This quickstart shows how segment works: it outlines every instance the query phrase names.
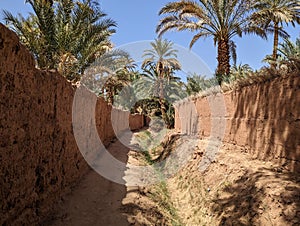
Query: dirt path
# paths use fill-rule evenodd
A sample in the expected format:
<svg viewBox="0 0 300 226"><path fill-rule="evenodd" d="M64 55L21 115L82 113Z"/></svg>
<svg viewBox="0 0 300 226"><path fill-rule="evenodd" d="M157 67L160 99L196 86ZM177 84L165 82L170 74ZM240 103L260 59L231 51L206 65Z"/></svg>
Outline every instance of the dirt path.
<svg viewBox="0 0 300 226"><path fill-rule="evenodd" d="M300 186L299 174L291 173L282 166L266 161L261 161L254 158L246 147L240 147L228 144L223 144L218 153L217 157L203 173L198 170L209 140L199 140L190 159L185 166L169 179L147 187L131 187L114 183L104 178L95 172L91 170L74 190L71 194L67 196L57 210L52 222L44 225L53 226L94 226L159 225L275 225L300 225ZM143 156L141 152L131 151L118 140L108 148L110 153L118 159L127 164L124 168L124 183L129 182L134 172L130 170L129 163L136 165L142 163ZM184 136L171 145L180 146L187 143ZM124 143L131 143L132 137L128 136L122 139Z"/></svg>
<svg viewBox="0 0 300 226"><path fill-rule="evenodd" d="M134 150L137 147L132 143L136 143L134 138L135 134L129 133L121 137L122 143L118 140L112 143L107 149L113 156L124 163L124 169L122 168L122 174L123 184L118 184L106 179L92 169L79 183L70 194L66 196L62 202L57 208L56 212L50 217L51 220L44 223L43 225L52 226L117 226L135 225L137 226L144 225L167 225L166 218L162 213L161 209L157 207L157 203L146 195L145 196L144 187L132 186L126 186L126 183L131 183L135 176L135 172L131 170L129 164L135 165L140 163L140 153Z"/></svg>
<svg viewBox="0 0 300 226"><path fill-rule="evenodd" d="M65 198L63 202L58 208L56 213L53 217L53 221L48 225L55 226L64 226L68 225L73 226L88 226L93 225L106 226L111 225L120 226L129 225L126 215L123 214L122 201L126 196L128 188L124 185L118 184L110 181L101 176L92 169L82 180L72 192ZM129 149L119 141L114 142L108 148L109 152L123 162L127 162Z"/></svg>

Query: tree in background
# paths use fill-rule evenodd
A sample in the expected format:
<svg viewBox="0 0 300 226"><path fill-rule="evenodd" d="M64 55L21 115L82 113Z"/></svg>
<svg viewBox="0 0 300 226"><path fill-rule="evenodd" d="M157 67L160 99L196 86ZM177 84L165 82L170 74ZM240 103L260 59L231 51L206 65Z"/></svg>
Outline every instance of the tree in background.
<svg viewBox="0 0 300 226"><path fill-rule="evenodd" d="M199 75L195 73L187 76L187 82L185 86L187 91L188 95L192 95L200 93L200 92L217 85L217 83L215 79L214 78L208 79L204 76Z"/></svg>
<svg viewBox="0 0 300 226"><path fill-rule="evenodd" d="M134 85L134 89L136 94L140 100L148 100L146 101L139 101L138 104L147 108L147 112L149 116L160 116L161 114L163 120L168 128L172 128L174 124L174 112L173 103L186 97L186 94L182 88L180 78L176 77L172 74L169 74L167 79L159 77L161 76L154 64L150 64L145 68L143 70L142 76Z"/></svg>
<svg viewBox="0 0 300 226"><path fill-rule="evenodd" d="M160 77L168 78L171 74L173 72L181 69L181 65L177 59L177 52L178 52L173 46L174 44L170 41L159 38L160 39L155 39L155 41L150 43L152 47L152 49L144 50L144 55L143 53L144 60L142 66L142 68L147 68L148 65L152 65L154 62L157 72L158 72Z"/></svg>
<svg viewBox="0 0 300 226"><path fill-rule="evenodd" d="M252 6L255 11L252 15L252 19L255 24L259 24L270 33L274 33L273 53L272 56L273 61L276 62L277 56L277 52L279 40L279 36L285 38L289 37L288 33L283 30L283 23L295 25L295 22L300 24L300 4L299 0L257 0L253 2Z"/></svg>
<svg viewBox="0 0 300 226"><path fill-rule="evenodd" d="M113 104L115 98L124 87L128 86L131 82L137 79L139 75L135 69L136 65L128 52L118 49L114 49L107 52L96 58L94 63L86 70L81 82L83 84L96 94L105 98L109 103Z"/></svg>
<svg viewBox="0 0 300 226"><path fill-rule="evenodd" d="M295 43L288 39L285 39L284 42L279 45L279 49L278 50L281 56L280 57L280 64L283 65L287 65L288 68L291 72L296 71L300 72L300 37L296 39Z"/></svg>
<svg viewBox="0 0 300 226"><path fill-rule="evenodd" d="M175 79L174 75L173 77L174 72L181 69L181 65L177 59L177 50L173 48L173 43L167 40L164 40L159 38L154 40L156 41L150 43L153 48L144 51L144 56L143 54L144 60L142 66L144 70L144 75L149 78L152 77L153 83L152 85L159 99L161 110L162 117L165 122L167 121L166 107L165 98L167 93L166 90L172 87L170 82L172 79L172 85Z"/></svg>
<svg viewBox="0 0 300 226"><path fill-rule="evenodd" d="M253 72L253 70L250 66L249 64L240 64L238 65L234 65L231 69L231 75L235 76L236 77L242 77L246 74L252 72Z"/></svg>
<svg viewBox="0 0 300 226"><path fill-rule="evenodd" d="M4 18L8 26L16 32L20 38L21 42L26 45L33 54L37 63L37 67L44 69L56 69L69 80L75 82L79 80L85 69L98 57L109 50L112 46L109 39L111 35L115 33L114 27L117 25L112 19L106 17L107 15L101 11L98 3L93 0L57 0L53 1L39 0L26 0L31 6L34 12L25 19L22 15L14 16L7 11L4 11Z"/></svg>
<svg viewBox="0 0 300 226"><path fill-rule="evenodd" d="M163 35L166 31L173 30L181 31L185 30L193 32L196 32L190 44L190 49L198 39L211 36L214 38L214 42L218 47L218 52L217 56L218 64L216 74L220 85L221 83L223 75L228 76L230 72L230 46L234 47L232 39L236 35L241 37L243 33L254 33L266 39L266 35L263 29L250 22L251 9L248 1L240 0L229 0L225 1L221 0L213 0L209 1L205 0L194 1L186 0L181 1L171 2L167 4L160 10L159 15L163 15L165 16L159 23L157 27L157 31L160 36Z"/></svg>

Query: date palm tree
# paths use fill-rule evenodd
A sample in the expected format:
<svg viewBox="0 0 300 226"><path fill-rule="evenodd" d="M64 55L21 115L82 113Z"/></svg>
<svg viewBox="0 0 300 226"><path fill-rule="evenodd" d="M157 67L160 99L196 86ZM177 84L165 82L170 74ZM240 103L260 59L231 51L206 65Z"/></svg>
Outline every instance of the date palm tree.
<svg viewBox="0 0 300 226"><path fill-rule="evenodd" d="M190 73L187 77L187 82L185 85L186 90L189 95L194 95L209 88L217 85L217 83L215 79L213 78L208 79L204 76L199 75L195 73L191 74Z"/></svg>
<svg viewBox="0 0 300 226"><path fill-rule="evenodd" d="M220 85L222 79L222 75L229 75L230 71L230 46L233 46L232 38L237 35L241 37L243 33L254 33L262 37L266 38L266 35L263 29L250 22L250 5L248 1L242 0L210 0L212 1L202 0L195 1L187 0L183 0L181 1L171 2L167 4L160 10L159 15L164 15L164 18L161 19L157 27L157 31L160 37L162 35L167 31L174 30L181 31L185 30L189 31L196 32L190 44L190 48L201 38L212 36L214 40L214 44L218 46L218 52L217 56L218 64L216 74Z"/></svg>
<svg viewBox="0 0 300 226"><path fill-rule="evenodd" d="M289 39L284 40L284 42L280 44L279 51L281 53L284 60L294 59L295 58L300 59L300 37L298 38L297 38L295 42L294 42Z"/></svg>
<svg viewBox="0 0 300 226"><path fill-rule="evenodd" d="M285 38L289 37L288 33L283 30L283 23L291 24L295 27L295 23L300 23L300 4L299 0L254 0L252 6L255 11L252 15L252 19L254 23L262 25L266 29L270 32L274 33L273 51L272 57L276 62L279 39L279 36Z"/></svg>
<svg viewBox="0 0 300 226"><path fill-rule="evenodd" d="M171 128L174 124L174 113L172 103L173 103L186 97L186 94L182 88L182 84L180 83L180 79L173 74L169 74L167 78L162 78L160 73L157 69L156 64L152 63L153 64L148 64L147 68L144 68L141 75L142 77L134 83L134 89L137 96L139 100L145 99L147 103L147 108L153 112L160 112L163 120L168 128ZM159 108L157 108L157 103L159 103ZM151 107L151 109L148 108Z"/></svg>
<svg viewBox="0 0 300 226"><path fill-rule="evenodd" d="M173 72L181 69L181 65L177 59L177 50L173 48L173 44L171 41L160 39L155 39L155 41L150 43L152 47L152 49L145 50L143 55L144 59L142 66L145 72L149 74L153 74L153 68L157 74L152 76L154 78L156 77L157 82L153 83L159 86L155 88L160 91L158 91L159 101L161 108L162 117L166 122L167 117L166 113L165 96L165 91L168 85L171 85L166 83L166 81L170 81L172 77Z"/></svg>
<svg viewBox="0 0 300 226"><path fill-rule="evenodd" d="M173 43L170 41L159 38L160 39L155 39L155 41L150 43L152 47L152 49L145 50L143 55L144 59L142 66L142 69L146 67L150 64L155 63L159 76L164 77L168 77L171 72L175 70L180 70L181 66L178 60L177 59L177 53L178 51L173 47Z"/></svg>
<svg viewBox="0 0 300 226"><path fill-rule="evenodd" d="M295 42L292 42L292 41L288 39L284 40L284 42L279 45L279 49L278 50L281 55L281 59L280 64L287 65L289 70L291 71L295 71L296 69L299 73L300 69L300 37L298 38L297 38Z"/></svg>
<svg viewBox="0 0 300 226"><path fill-rule="evenodd" d="M98 57L95 61L85 72L83 77L80 82L92 91L98 95L104 97L109 103L113 104L116 96L124 87L128 85L133 81L137 79L139 75L135 69L136 65L128 52L120 49L114 49L107 52Z"/></svg>
<svg viewBox="0 0 300 226"><path fill-rule="evenodd" d="M58 0L54 1L44 0L25 0L31 5L33 12L26 19L22 15L14 16L9 11L4 11L4 19L9 27L17 33L21 41L28 47L35 57L38 67L42 69L56 69L70 80L74 81L78 80L88 66L100 55L106 52L111 48L110 36L115 33L114 27L116 26L116 23L100 10L99 5L95 0Z"/></svg>

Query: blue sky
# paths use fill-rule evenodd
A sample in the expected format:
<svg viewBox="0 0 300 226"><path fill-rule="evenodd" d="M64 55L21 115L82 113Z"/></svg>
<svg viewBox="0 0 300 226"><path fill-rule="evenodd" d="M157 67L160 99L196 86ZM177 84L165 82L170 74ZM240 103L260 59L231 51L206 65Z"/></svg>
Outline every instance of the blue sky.
<svg viewBox="0 0 300 226"><path fill-rule="evenodd" d="M113 19L118 23L117 33L112 37L112 41L118 46L133 42L137 42L147 40L152 40L156 37L155 28L159 20L158 12L162 6L171 1L169 0L155 0L151 1L147 0L104 0L99 1L102 9ZM273 41L272 40L272 36L270 36L268 42L252 35L247 35L242 38L235 38L236 43L237 45L238 63L248 63L253 69L258 69L263 65L261 62L265 55L271 54ZM216 49L211 38L208 38L204 40L202 39L197 42L192 49L209 67L213 72L217 66L216 53ZM14 14L19 13L26 15L31 9L28 4L24 4L24 0L0 0L0 8L8 10ZM188 32L168 32L163 37L168 39L181 46L188 48L190 42L192 37L192 34ZM294 29L291 25L287 28L287 30L293 40L300 36L300 28L298 24Z"/></svg>

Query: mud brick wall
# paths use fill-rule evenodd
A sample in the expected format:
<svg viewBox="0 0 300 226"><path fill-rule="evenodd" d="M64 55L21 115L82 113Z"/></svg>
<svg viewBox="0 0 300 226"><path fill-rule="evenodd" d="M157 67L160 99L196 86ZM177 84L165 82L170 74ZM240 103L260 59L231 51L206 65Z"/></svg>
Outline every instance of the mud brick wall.
<svg viewBox="0 0 300 226"><path fill-rule="evenodd" d="M246 87L239 91L233 91L206 97L199 97L178 104L176 108L175 125L177 131L190 134L197 134L202 138L212 137L220 139L224 142L235 144L243 147L256 158L263 160L270 160L277 163L282 164L292 171L300 171L300 75L291 75L286 78L278 78L274 80Z"/></svg>
<svg viewBox="0 0 300 226"><path fill-rule="evenodd" d="M49 212L65 193L69 192L71 188L89 168L79 150L74 137L72 118L73 99L77 90L60 75L54 72L47 72L36 69L34 59L27 49L19 43L17 36L0 23L0 225L34 225L41 221ZM86 90L90 97L96 99L96 104L94 113L98 135L106 146L116 135L111 123L112 110L117 114L120 120L126 122L118 126L117 133L129 128L128 124L132 124L134 129L143 127L143 116L129 116L128 112L113 110L105 101ZM83 126L88 131L93 125L87 124ZM82 108L82 116L84 121L86 109Z"/></svg>
<svg viewBox="0 0 300 226"><path fill-rule="evenodd" d="M129 120L129 125L130 129L134 131L135 130L137 130L141 128L141 126L143 126L147 124L147 118L142 115L138 114L132 114L134 115L130 115Z"/></svg>

